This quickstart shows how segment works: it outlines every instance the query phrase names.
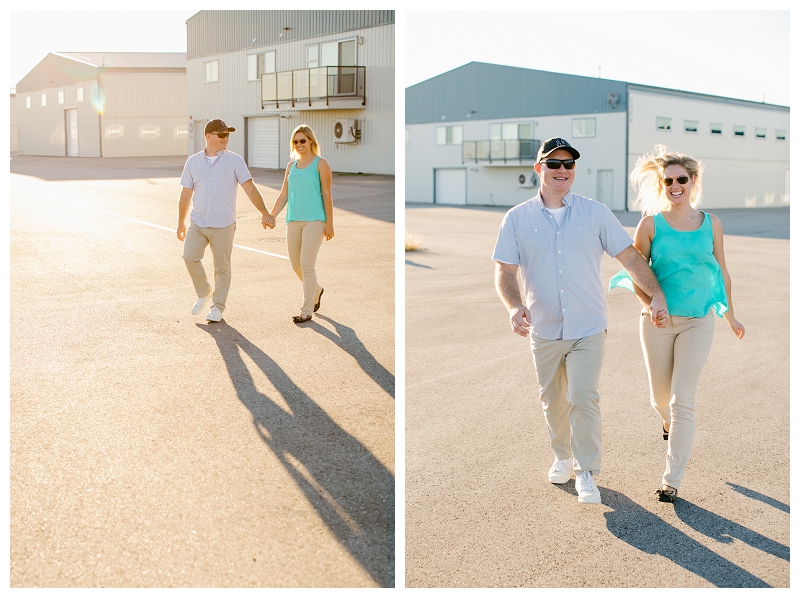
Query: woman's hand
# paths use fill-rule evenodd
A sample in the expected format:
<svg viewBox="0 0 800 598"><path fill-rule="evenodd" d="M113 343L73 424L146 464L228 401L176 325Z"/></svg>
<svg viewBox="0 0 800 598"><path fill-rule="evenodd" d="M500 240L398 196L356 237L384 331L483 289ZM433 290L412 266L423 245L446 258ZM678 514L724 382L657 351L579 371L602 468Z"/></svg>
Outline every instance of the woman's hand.
<svg viewBox="0 0 800 598"><path fill-rule="evenodd" d="M733 317L731 317L726 319L731 329L738 339L742 339L745 333L745 329L743 325L737 320Z"/></svg>
<svg viewBox="0 0 800 598"><path fill-rule="evenodd" d="M326 222L325 231L325 238L329 241L334 235L334 230L332 222L327 221L329 222Z"/></svg>

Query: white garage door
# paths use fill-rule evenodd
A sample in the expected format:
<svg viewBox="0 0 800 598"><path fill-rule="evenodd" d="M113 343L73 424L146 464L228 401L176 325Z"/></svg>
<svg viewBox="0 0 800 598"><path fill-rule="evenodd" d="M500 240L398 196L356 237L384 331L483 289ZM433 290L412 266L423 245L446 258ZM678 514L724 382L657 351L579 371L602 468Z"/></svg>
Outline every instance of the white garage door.
<svg viewBox="0 0 800 598"><path fill-rule="evenodd" d="M252 167L277 169L281 167L279 163L279 117L259 117L257 118L248 118L248 165Z"/></svg>
<svg viewBox="0 0 800 598"><path fill-rule="evenodd" d="M440 204L466 205L466 169L435 169L435 203Z"/></svg>
<svg viewBox="0 0 800 598"><path fill-rule="evenodd" d="M77 109L65 109L66 123L67 156L74 157L79 156L78 135Z"/></svg>

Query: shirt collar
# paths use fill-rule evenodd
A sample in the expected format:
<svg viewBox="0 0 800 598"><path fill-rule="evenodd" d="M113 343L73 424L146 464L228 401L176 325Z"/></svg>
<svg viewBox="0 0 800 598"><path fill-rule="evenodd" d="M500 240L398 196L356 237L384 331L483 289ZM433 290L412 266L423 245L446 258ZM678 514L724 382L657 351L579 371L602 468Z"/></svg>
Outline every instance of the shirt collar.
<svg viewBox="0 0 800 598"><path fill-rule="evenodd" d="M573 199L572 194L570 190L562 199L563 202L568 208L571 204ZM543 200L541 193L541 187L537 194L536 199L539 206L543 211L545 208Z"/></svg>

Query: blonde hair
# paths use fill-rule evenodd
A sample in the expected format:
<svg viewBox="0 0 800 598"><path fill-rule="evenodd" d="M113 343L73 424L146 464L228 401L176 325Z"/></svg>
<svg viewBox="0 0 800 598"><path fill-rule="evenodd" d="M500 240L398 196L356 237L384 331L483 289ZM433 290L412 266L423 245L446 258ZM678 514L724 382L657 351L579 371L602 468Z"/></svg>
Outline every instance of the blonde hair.
<svg viewBox="0 0 800 598"><path fill-rule="evenodd" d="M321 155L318 143L313 131L308 124L301 124L293 130L290 140L290 156L291 160L299 160L300 156L295 150L294 144L294 140L297 133L302 133L309 139L311 152L317 156L321 156Z"/></svg>
<svg viewBox="0 0 800 598"><path fill-rule="evenodd" d="M639 206L644 217L669 209L670 204L660 183L664 176L664 172L667 167L675 165L683 167L690 177L695 177L690 197L690 203L694 208L699 204L702 194L702 174L705 167L701 162L686 154L675 152L668 152L666 146L658 143L652 153L641 156L637 161L629 179L636 194L634 207Z"/></svg>

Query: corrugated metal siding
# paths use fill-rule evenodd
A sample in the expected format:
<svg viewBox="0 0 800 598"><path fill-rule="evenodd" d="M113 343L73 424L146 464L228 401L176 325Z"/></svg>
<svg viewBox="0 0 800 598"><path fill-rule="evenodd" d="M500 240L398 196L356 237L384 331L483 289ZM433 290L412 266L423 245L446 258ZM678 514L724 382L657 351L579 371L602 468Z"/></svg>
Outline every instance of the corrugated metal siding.
<svg viewBox="0 0 800 598"><path fill-rule="evenodd" d="M60 52L59 55L74 58L92 65L113 68L186 68L186 53L121 52Z"/></svg>
<svg viewBox="0 0 800 598"><path fill-rule="evenodd" d="M406 124L461 121L469 114L478 119L512 118L536 116L625 112L626 86L624 82L473 62L406 89ZM612 108L607 99L611 92L618 94L617 108Z"/></svg>
<svg viewBox="0 0 800 598"><path fill-rule="evenodd" d="M336 33L394 24L394 10L388 10L309 10L305 11L293 10L261 11L243 10L227 11L201 11L186 21L188 59L251 48L256 45L278 44ZM289 27L289 31L284 31L284 27Z"/></svg>
<svg viewBox="0 0 800 598"><path fill-rule="evenodd" d="M68 86L80 82L95 79L98 70L94 67L50 53L16 85L16 93L24 93L64 86Z"/></svg>
<svg viewBox="0 0 800 598"><path fill-rule="evenodd" d="M305 47L309 40L297 40L286 44L261 46L215 56L219 63L219 81L215 83L204 83L204 59L189 59L187 67L187 79L189 115L193 120L208 120L218 117L238 130L231 136L230 150L246 158L245 135L245 118L252 116L271 116L282 115L280 129L280 159L283 166L289 161L288 136L296 126L305 122L318 134L323 153L334 171L394 174L394 25L315 37L314 42L338 40L358 36L364 37L364 44L357 46L357 64L366 67L366 105L363 110L311 111L287 110L261 110L260 82L247 82L246 66L248 54L276 50L276 70L281 71L305 68ZM336 150L333 141L333 120L338 118L357 119L362 130L362 140L356 145L340 146ZM192 144L187 142L185 148L188 153L194 153Z"/></svg>

